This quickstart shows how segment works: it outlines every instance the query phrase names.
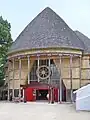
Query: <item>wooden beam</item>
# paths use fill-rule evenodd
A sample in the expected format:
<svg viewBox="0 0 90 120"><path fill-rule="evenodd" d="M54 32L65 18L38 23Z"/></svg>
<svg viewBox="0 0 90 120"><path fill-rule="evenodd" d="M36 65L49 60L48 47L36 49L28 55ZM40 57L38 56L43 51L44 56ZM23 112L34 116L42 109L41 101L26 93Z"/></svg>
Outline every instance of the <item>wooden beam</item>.
<svg viewBox="0 0 90 120"><path fill-rule="evenodd" d="M10 87L9 75L9 61L8 63L8 102L10 99L10 95L9 91Z"/></svg>
<svg viewBox="0 0 90 120"><path fill-rule="evenodd" d="M90 70L90 68L83 68L81 67L82 70Z"/></svg>
<svg viewBox="0 0 90 120"><path fill-rule="evenodd" d="M19 87L19 97L21 97L21 86L20 88L21 80L21 58L19 56L18 60L19 58L19 84L20 82Z"/></svg>
<svg viewBox="0 0 90 120"><path fill-rule="evenodd" d="M48 54L55 55L62 54L63 56L67 56L71 55L76 56L76 57L81 55L82 54L73 53L75 54L71 53L59 52L51 52L53 51L48 52L48 53L44 51L42 54L42 52L38 54L41 56L41 55L45 55L44 56ZM14 55L12 55L8 56L8 60L9 59L13 57L17 57L18 58L20 56L24 56L28 55L33 56L37 56L37 52L31 53L27 53L29 52L25 53L27 52L23 53L17 53Z"/></svg>
<svg viewBox="0 0 90 120"><path fill-rule="evenodd" d="M15 66L14 59L13 57L13 85L12 94L12 98L14 98L14 70Z"/></svg>
<svg viewBox="0 0 90 120"><path fill-rule="evenodd" d="M53 84L51 82L50 75L49 78L48 84ZM50 63L51 65L50 60L50 55L48 61L49 59L49 66L48 64L50 70Z"/></svg>
<svg viewBox="0 0 90 120"><path fill-rule="evenodd" d="M71 92L71 103L73 99L73 95L72 97L73 94L72 83L72 54L70 57L70 80Z"/></svg>
<svg viewBox="0 0 90 120"><path fill-rule="evenodd" d="M30 84L30 56L28 56L28 84Z"/></svg>
<svg viewBox="0 0 90 120"><path fill-rule="evenodd" d="M39 64L40 60L38 55L38 72L39 70L39 66L40 62ZM39 81L39 72L38 74L38 83Z"/></svg>
<svg viewBox="0 0 90 120"><path fill-rule="evenodd" d="M62 66L62 60L61 55L59 55L60 59L60 91L59 89L60 95L60 102L62 102L62 75L61 71L62 67L61 64Z"/></svg>
<svg viewBox="0 0 90 120"><path fill-rule="evenodd" d="M81 88L81 72L82 60L81 56L80 55L79 64L80 64L79 71L80 81L79 85Z"/></svg>

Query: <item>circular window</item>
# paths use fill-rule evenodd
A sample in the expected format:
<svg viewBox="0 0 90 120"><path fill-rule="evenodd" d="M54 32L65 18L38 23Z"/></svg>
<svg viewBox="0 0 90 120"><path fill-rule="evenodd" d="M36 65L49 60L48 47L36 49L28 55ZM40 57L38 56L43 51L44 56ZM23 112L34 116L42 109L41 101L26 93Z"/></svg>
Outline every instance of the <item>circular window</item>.
<svg viewBox="0 0 90 120"><path fill-rule="evenodd" d="M42 65L44 66L40 66L37 70L37 76L41 79L45 79L49 78L49 77L51 73L50 68L48 66Z"/></svg>

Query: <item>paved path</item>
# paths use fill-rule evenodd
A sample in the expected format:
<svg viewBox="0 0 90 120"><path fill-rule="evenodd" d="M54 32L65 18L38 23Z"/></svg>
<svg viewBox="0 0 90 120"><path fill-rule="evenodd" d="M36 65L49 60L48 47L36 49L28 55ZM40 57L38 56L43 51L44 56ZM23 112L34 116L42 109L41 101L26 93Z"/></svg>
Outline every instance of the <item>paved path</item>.
<svg viewBox="0 0 90 120"><path fill-rule="evenodd" d="M46 103L4 103L0 102L0 120L90 120L90 112L76 112L74 106L70 104L53 104L53 105Z"/></svg>

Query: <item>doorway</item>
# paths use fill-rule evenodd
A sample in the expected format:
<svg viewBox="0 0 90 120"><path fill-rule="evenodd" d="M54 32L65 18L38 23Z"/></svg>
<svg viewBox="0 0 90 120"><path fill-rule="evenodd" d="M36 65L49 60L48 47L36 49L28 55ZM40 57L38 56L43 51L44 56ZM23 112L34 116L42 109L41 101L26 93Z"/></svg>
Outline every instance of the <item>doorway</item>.
<svg viewBox="0 0 90 120"><path fill-rule="evenodd" d="M49 100L47 98L48 90L39 89L41 90L36 90L36 100Z"/></svg>

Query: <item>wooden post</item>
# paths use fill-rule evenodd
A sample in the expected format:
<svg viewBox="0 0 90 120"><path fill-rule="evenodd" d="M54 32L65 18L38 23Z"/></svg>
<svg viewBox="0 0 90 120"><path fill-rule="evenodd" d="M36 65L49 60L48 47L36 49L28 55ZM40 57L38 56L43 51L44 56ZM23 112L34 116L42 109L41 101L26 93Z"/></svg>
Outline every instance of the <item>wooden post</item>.
<svg viewBox="0 0 90 120"><path fill-rule="evenodd" d="M28 86L30 83L30 56L28 56Z"/></svg>
<svg viewBox="0 0 90 120"><path fill-rule="evenodd" d="M22 91L23 89L23 101L24 99L25 94L24 96L25 91L24 93L24 91L25 89L23 87Z"/></svg>
<svg viewBox="0 0 90 120"><path fill-rule="evenodd" d="M73 99L73 95L72 82L72 55L70 55L70 82L71 80L70 84L71 82L70 86L72 87L70 87L71 91L71 103Z"/></svg>
<svg viewBox="0 0 90 120"><path fill-rule="evenodd" d="M21 58L19 56L19 84L20 82L19 87L19 97L21 97L21 86L20 88L21 82Z"/></svg>
<svg viewBox="0 0 90 120"><path fill-rule="evenodd" d="M8 62L8 102L10 99L10 93L9 92L10 84L9 81L10 83L9 76L9 60Z"/></svg>
<svg viewBox="0 0 90 120"><path fill-rule="evenodd" d="M59 55L60 61L60 91L59 89L60 95L60 104L62 101L62 82L61 69L62 69L61 64L62 58L61 60L61 55Z"/></svg>
<svg viewBox="0 0 90 120"><path fill-rule="evenodd" d="M49 94L50 101L48 102L54 103L53 96L53 91L51 90L53 90L52 86L52 82L50 76L49 77L48 81L50 93ZM49 56L48 61L48 65L50 70L51 61L50 63L50 55L47 56Z"/></svg>
<svg viewBox="0 0 90 120"><path fill-rule="evenodd" d="M49 77L48 84L51 85L52 84L50 79L50 75ZM49 64L48 65L50 70L50 63L51 65L50 60L50 56L48 60L49 60Z"/></svg>
<svg viewBox="0 0 90 120"><path fill-rule="evenodd" d="M15 62L14 64L14 57L13 60L13 85L12 94L12 98L14 98L14 71L15 67L14 69L15 65L14 67Z"/></svg>
<svg viewBox="0 0 90 120"><path fill-rule="evenodd" d="M58 89L58 101L56 102L60 102L60 89Z"/></svg>
<svg viewBox="0 0 90 120"><path fill-rule="evenodd" d="M38 58L38 71L39 69L39 61L40 63L39 59L39 55ZM39 72L38 74L38 83L39 81Z"/></svg>
<svg viewBox="0 0 90 120"><path fill-rule="evenodd" d="M81 87L81 66L82 62L81 64L82 60L80 55L79 63L79 67L80 79L79 87Z"/></svg>

